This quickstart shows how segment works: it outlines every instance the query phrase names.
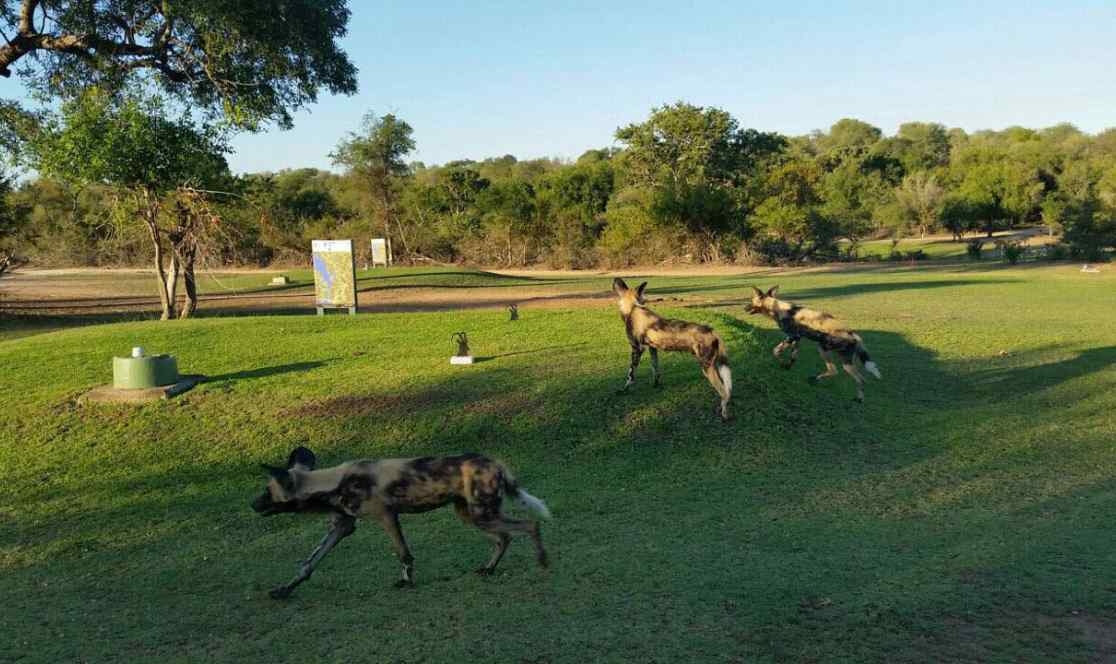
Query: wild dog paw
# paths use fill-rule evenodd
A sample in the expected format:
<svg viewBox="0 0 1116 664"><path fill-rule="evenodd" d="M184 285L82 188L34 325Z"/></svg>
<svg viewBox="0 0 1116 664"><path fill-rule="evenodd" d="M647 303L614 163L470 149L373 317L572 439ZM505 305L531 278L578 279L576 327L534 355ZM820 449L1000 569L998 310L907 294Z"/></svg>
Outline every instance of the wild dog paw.
<svg viewBox="0 0 1116 664"><path fill-rule="evenodd" d="M491 568L487 567L481 567L473 571L474 573L480 576L490 576L494 574L495 570Z"/></svg>
<svg viewBox="0 0 1116 664"><path fill-rule="evenodd" d="M544 569L549 567L549 558L545 552L537 555L537 561L540 567L544 568Z"/></svg>
<svg viewBox="0 0 1116 664"><path fill-rule="evenodd" d="M414 588L415 585L413 581L403 580L402 579L397 581L393 584L393 588L399 589Z"/></svg>
<svg viewBox="0 0 1116 664"><path fill-rule="evenodd" d="M293 590L285 586L279 586L269 591L269 596L273 599L278 600L287 599L292 594Z"/></svg>

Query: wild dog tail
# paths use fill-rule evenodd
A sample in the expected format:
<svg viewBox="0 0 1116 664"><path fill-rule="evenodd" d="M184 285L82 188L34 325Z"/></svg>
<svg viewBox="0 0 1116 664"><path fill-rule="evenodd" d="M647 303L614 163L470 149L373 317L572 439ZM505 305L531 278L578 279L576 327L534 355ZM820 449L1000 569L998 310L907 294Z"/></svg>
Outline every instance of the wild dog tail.
<svg viewBox="0 0 1116 664"><path fill-rule="evenodd" d="M551 514L545 503L540 499L530 494L520 486L514 477L505 468L502 474L504 488L506 493L509 497L513 498L528 510L536 513L545 519L551 518Z"/></svg>
<svg viewBox="0 0 1116 664"><path fill-rule="evenodd" d="M857 336L857 343L856 354L862 363L866 371L870 373L877 379L882 379L881 373L876 363L872 361L861 339Z"/></svg>
<svg viewBox="0 0 1116 664"><path fill-rule="evenodd" d="M726 388L727 392L731 395L732 387L732 375L723 341L719 337L715 337L716 356L715 363L719 375Z"/></svg>

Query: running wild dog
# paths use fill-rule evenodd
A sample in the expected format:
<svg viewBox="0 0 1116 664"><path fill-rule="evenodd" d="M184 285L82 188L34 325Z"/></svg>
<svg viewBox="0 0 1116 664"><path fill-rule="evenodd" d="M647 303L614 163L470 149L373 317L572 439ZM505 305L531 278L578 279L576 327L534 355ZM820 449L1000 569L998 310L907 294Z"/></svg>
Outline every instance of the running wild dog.
<svg viewBox="0 0 1116 664"><path fill-rule="evenodd" d="M631 362L622 392L627 390L634 382L636 370L645 349L649 348L654 386L660 388L661 382L657 350L691 352L698 360L707 379L720 397L719 412L722 420L728 420L728 404L731 397L732 377L724 344L711 327L685 321L664 319L646 307L643 292L648 283L644 282L635 289L630 289L622 279L616 278L613 283L613 288L619 299L618 303L631 348Z"/></svg>
<svg viewBox="0 0 1116 664"><path fill-rule="evenodd" d="M547 555L542 543L538 521L510 520L500 513L503 497L513 498L545 519L550 516L545 504L522 489L504 466L478 454L468 453L457 456L352 461L334 467L317 470L315 454L303 446L291 451L286 468L263 466L271 476L263 493L251 505L263 517L288 512L324 513L330 515L331 529L300 567L298 574L289 582L270 591L272 599L288 598L298 585L309 578L323 558L343 539L354 532L357 518L372 518L379 522L390 538L402 566L401 578L396 587L414 586L414 561L399 525L398 514L427 512L452 503L459 517L467 524L477 527L494 542L495 547L489 560L476 573L484 575L492 574L503 556L514 532L525 533L533 540L539 565L547 567Z"/></svg>
<svg viewBox="0 0 1116 664"><path fill-rule="evenodd" d="M809 379L813 384L837 374L833 354L840 356L845 371L857 382L857 401L864 401L863 380L854 361L858 357L866 370L878 379L882 378L880 371L867 352L860 336L829 314L780 300L775 297L778 285L765 292L753 286L753 300L746 308L750 314L764 314L772 317L787 337L772 350L775 357L785 369L791 369L797 358L799 341L803 336L819 343L819 352L826 364L826 371ZM790 360L782 360L781 353L790 348Z"/></svg>

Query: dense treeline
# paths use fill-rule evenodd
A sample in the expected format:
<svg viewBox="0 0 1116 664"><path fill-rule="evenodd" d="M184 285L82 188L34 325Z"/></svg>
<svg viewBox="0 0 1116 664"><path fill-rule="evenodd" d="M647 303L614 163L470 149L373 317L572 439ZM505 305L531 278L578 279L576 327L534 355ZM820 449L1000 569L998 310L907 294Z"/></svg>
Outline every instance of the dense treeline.
<svg viewBox="0 0 1116 664"><path fill-rule="evenodd" d="M671 260L774 262L848 259L862 238L915 236L946 231L957 237L1040 223L1064 239L1067 253L1095 260L1116 246L1116 129L1090 136L1067 124L1036 130L1019 127L971 134L932 123L904 123L893 137L860 120L842 119L825 132L792 138L745 128L722 110L680 103L655 109L645 121L617 129L617 148L589 150L573 162L545 159L520 161L512 155L432 166L406 161L415 147L410 128L401 118L369 116L331 155L342 173L301 169L224 178L221 193L211 197L224 229L222 248L206 258L212 263L271 264L306 260L311 238L354 238L362 251L370 237L390 236L397 259L563 267L614 266ZM121 223L112 190L40 178L0 191L0 247L46 264L111 264L147 261L151 250L140 225Z"/></svg>

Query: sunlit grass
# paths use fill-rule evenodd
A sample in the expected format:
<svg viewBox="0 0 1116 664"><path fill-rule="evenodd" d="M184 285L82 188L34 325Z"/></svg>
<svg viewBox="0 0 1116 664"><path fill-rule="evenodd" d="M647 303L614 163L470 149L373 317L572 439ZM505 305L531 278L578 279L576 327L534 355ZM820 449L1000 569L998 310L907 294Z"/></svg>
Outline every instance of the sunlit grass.
<svg viewBox="0 0 1116 664"><path fill-rule="evenodd" d="M1116 625L1116 556L1110 543L1116 471L1116 320L1108 275L1082 275L1069 268L889 270L648 279L661 313L709 323L727 340L735 378L734 420L726 426L713 417L714 394L688 356L664 355L665 386L655 391L646 365L629 395L616 396L629 357L621 323L613 307L572 310L522 308L516 323L500 310L386 315L225 318L100 325L0 341L0 566L5 598L0 627L5 659L33 661L133 659L455 661L1084 661L1102 658L1103 646L1087 638L1083 624ZM267 599L266 588L288 578L325 530L322 517L260 519L247 506L264 481L256 463L279 463L298 444L310 445L325 464L357 457L425 455L475 450L503 459L556 516L543 529L555 565L540 571L523 541L514 543L495 578L484 580L469 573L488 555L488 541L445 511L405 518L403 526L418 560L418 588L406 593L389 588L397 570L386 538L373 523L364 524L286 604ZM793 371L776 368L768 351L780 338L769 321L745 315L739 303L756 280L843 317L862 333L885 378L867 385L867 404L858 407L846 378L815 388L805 382L822 364L808 343ZM109 359L135 345L177 354L182 371L208 374L212 380L176 400L137 407L80 405L80 393L109 379ZM480 364L450 367L450 332L467 329ZM420 273L404 279L448 279L439 287L469 286L495 277ZM593 276L573 288L607 289L607 279Z"/></svg>

